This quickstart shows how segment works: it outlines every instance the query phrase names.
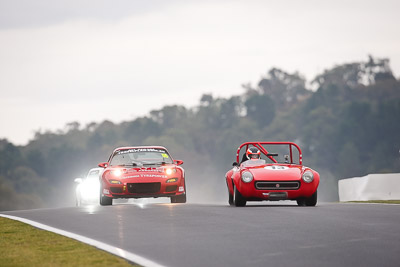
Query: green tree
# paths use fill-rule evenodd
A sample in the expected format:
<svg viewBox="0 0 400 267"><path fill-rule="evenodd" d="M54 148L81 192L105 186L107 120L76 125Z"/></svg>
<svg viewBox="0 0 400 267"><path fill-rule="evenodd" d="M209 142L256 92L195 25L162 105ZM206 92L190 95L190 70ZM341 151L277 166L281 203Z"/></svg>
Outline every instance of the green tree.
<svg viewBox="0 0 400 267"><path fill-rule="evenodd" d="M268 95L264 94L262 95L257 92L253 91L254 92L250 93L245 102L246 112L247 112L246 117L251 119L260 124L262 127L267 126L271 123L275 116L275 104L273 100Z"/></svg>
<svg viewBox="0 0 400 267"><path fill-rule="evenodd" d="M306 83L305 79L298 73L290 74L282 70L276 68L272 68L268 73L267 76L260 80L258 84L258 91L263 94L267 95L273 100L276 105L276 109L282 110L286 109L292 105L308 97L312 93L306 89L305 83Z"/></svg>

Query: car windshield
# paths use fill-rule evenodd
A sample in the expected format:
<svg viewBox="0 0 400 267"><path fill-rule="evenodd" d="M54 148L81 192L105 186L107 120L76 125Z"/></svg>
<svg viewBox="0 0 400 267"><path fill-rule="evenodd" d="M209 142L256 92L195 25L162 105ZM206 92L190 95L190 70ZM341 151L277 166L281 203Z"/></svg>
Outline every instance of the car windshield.
<svg viewBox="0 0 400 267"><path fill-rule="evenodd" d="M242 165L244 167L246 167L257 166L266 164L266 161L263 159L258 159L254 160L248 160L243 162Z"/></svg>
<svg viewBox="0 0 400 267"><path fill-rule="evenodd" d="M296 147L285 144L262 144L263 151L261 149L261 159L264 160L268 164L281 163L296 164L300 163L299 159L300 159L299 151ZM246 152L248 147L244 146L241 149L239 158L241 159L241 164L248 160L246 156ZM264 152L264 151L268 152L268 157ZM250 145L249 147L253 147L255 145Z"/></svg>
<svg viewBox="0 0 400 267"><path fill-rule="evenodd" d="M110 164L112 166L138 166L155 165L169 163L173 163L171 158L167 151L162 149L144 148L140 148L136 149L129 149L117 151L112 158Z"/></svg>
<svg viewBox="0 0 400 267"><path fill-rule="evenodd" d="M99 179L100 171L101 170L90 170L88 174L85 179L86 180L97 180Z"/></svg>
<svg viewBox="0 0 400 267"><path fill-rule="evenodd" d="M87 178L91 178L96 177L98 178L100 173L100 171L98 170L93 170L89 171L89 172L87 176Z"/></svg>
<svg viewBox="0 0 400 267"><path fill-rule="evenodd" d="M95 175L89 175L85 178L88 180L94 180L99 179L99 174Z"/></svg>

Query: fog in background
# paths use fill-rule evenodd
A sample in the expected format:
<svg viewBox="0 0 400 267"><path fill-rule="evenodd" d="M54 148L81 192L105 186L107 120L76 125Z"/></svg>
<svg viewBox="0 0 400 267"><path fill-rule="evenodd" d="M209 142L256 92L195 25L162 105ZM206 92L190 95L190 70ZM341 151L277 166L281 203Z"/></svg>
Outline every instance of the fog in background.
<svg viewBox="0 0 400 267"><path fill-rule="evenodd" d="M75 178L84 176L88 170L107 160L113 149L119 146L138 145L161 145L167 147L174 158L185 160L188 200L192 203L226 203L228 198L224 175L230 169L239 145L247 141L295 141L302 148L305 165L315 169L321 174L319 201L337 201L337 179L376 173L400 172L400 125L398 121L400 114L400 37L398 33L400 2L392 0L320 1L313 0L251 1L178 1L100 1L0 0L0 198L0 210L74 205Z"/></svg>
<svg viewBox="0 0 400 267"><path fill-rule="evenodd" d="M41 131L62 129L67 122L78 121L84 124L108 119L116 123L133 119L168 104L180 104L190 108L195 105L203 93L212 92L217 96L226 97L243 92L242 84L257 81L272 67L279 67L291 72L300 71L309 81L325 69L341 63L363 60L368 53L380 57L390 57L393 71L397 76L400 72L400 36L398 32L400 3L394 0L375 1L297 1L293 0L275 1L154 1L84 1L18 0L12 1L0 0L0 114L0 138L6 138L16 144L25 144L34 137L34 131Z"/></svg>
<svg viewBox="0 0 400 267"><path fill-rule="evenodd" d="M224 167L226 168L226 172L230 169L229 165L217 169L212 166L205 166L201 164L198 166L193 166L186 164L181 166L185 168L187 192L187 203L198 204L205 204L228 205L228 193L226 183ZM63 192L54 192L53 196L49 197L50 201L44 204L47 207L66 207L75 205L75 189L77 185L72 179L65 179L60 187ZM320 170L321 179L318 191L319 195L318 203L327 202L338 201L337 184L336 179L328 171ZM120 199L114 200L114 204L119 204L128 202L128 204L137 203L143 204L152 203L170 203L170 198L146 198L142 199L134 199L124 200ZM262 205L269 205L274 203L269 201L265 202L253 202ZM286 204L296 204L296 201L285 201ZM92 202L84 205L98 205L100 203ZM280 201L275 203L282 204L284 202ZM82 177L87 173L79 175ZM249 201L249 204L254 203Z"/></svg>

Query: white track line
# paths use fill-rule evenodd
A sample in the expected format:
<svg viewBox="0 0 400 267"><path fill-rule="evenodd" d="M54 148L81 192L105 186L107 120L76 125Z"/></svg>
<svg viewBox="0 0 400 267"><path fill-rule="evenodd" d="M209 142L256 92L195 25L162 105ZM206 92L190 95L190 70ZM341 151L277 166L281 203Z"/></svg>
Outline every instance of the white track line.
<svg viewBox="0 0 400 267"><path fill-rule="evenodd" d="M35 227L62 235L79 241L88 244L115 255L123 258L131 262L147 267L166 267L162 265L138 255L116 247L107 244L87 237L66 231L43 224L27 219L10 215L0 214L1 217L3 217L19 221L24 223L29 224Z"/></svg>
<svg viewBox="0 0 400 267"><path fill-rule="evenodd" d="M337 202L340 204L354 204L371 205L380 205L395 206L399 206L400 204L392 203L382 203L366 202Z"/></svg>

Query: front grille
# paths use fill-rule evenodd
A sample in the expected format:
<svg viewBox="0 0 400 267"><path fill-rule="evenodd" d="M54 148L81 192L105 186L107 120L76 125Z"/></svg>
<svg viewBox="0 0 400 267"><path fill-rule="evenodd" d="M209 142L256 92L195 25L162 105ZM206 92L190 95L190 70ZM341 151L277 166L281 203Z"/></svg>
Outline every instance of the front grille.
<svg viewBox="0 0 400 267"><path fill-rule="evenodd" d="M255 184L256 189L261 190L294 190L299 189L300 185L300 182L298 181L256 181Z"/></svg>
<svg viewBox="0 0 400 267"><path fill-rule="evenodd" d="M176 191L177 189L177 185L168 185L170 186L166 186L166 190L164 191L169 192Z"/></svg>
<svg viewBox="0 0 400 267"><path fill-rule="evenodd" d="M128 183L127 186L129 193L157 193L159 192L161 187L161 183L159 182L155 182L153 183Z"/></svg>
<svg viewBox="0 0 400 267"><path fill-rule="evenodd" d="M122 193L122 187L110 187L110 191L113 193Z"/></svg>

